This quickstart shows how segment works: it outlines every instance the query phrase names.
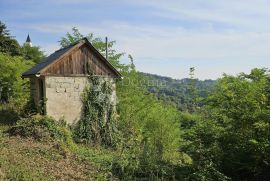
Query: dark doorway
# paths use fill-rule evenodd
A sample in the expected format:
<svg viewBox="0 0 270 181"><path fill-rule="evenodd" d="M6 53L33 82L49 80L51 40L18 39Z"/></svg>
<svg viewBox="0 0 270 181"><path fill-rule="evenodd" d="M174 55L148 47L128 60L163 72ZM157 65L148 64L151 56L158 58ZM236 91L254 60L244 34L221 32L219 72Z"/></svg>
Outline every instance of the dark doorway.
<svg viewBox="0 0 270 181"><path fill-rule="evenodd" d="M46 109L45 111L46 106L45 102L44 89L44 83L43 79L39 79L39 110L40 114L45 115L46 113Z"/></svg>

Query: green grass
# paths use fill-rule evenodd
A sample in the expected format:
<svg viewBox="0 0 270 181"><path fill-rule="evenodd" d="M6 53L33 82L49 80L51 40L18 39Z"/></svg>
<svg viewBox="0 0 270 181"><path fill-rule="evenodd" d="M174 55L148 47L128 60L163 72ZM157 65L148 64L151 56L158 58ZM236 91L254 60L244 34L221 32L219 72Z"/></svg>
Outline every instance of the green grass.
<svg viewBox="0 0 270 181"><path fill-rule="evenodd" d="M45 180L118 180L112 173L112 164L113 160L117 154L115 151L98 147L100 148L86 146L73 143L71 144L64 141L65 139L59 139L55 138L51 139L42 139L38 140L29 136L10 136L7 132L12 125L0 123L0 180Z"/></svg>

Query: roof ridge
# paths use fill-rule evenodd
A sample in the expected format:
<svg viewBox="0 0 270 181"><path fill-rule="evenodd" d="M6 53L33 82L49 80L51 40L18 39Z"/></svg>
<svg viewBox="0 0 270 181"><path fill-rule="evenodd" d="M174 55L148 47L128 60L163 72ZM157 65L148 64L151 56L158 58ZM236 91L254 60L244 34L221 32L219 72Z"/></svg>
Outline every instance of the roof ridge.
<svg viewBox="0 0 270 181"><path fill-rule="evenodd" d="M81 39L79 40L78 40L72 43L67 46L61 48L55 51L56 52L60 51L75 45L79 43L82 39Z"/></svg>

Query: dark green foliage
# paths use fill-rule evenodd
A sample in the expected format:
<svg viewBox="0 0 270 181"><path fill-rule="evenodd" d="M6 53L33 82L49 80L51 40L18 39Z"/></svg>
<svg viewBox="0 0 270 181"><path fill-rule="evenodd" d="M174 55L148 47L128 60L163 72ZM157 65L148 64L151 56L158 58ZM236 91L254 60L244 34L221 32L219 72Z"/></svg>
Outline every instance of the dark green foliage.
<svg viewBox="0 0 270 181"><path fill-rule="evenodd" d="M187 92L189 93L190 97L188 104L189 105L188 107L188 111L191 112L195 112L198 107L198 90L196 86L197 85L197 81L199 81L194 78L194 75L195 69L196 68L192 67L190 69L189 76L190 74Z"/></svg>
<svg viewBox="0 0 270 181"><path fill-rule="evenodd" d="M14 107L18 110L22 108L28 100L29 94L29 82L26 80L22 80L21 76L23 72L30 68L33 64L37 62L44 57L43 52L40 51L38 47L30 47L29 45L25 45L21 48L15 39L10 36L9 32L6 28L5 24L0 21L0 103L12 103Z"/></svg>
<svg viewBox="0 0 270 181"><path fill-rule="evenodd" d="M187 78L179 80L161 76L146 73L142 73L147 79L145 85L148 91L155 94L158 98L163 100L167 102L168 104L172 104L176 106L179 110L184 111L194 111L195 107L201 107L205 105L204 99L206 98L213 89L216 81L212 80L206 80L202 81L197 79L193 79Z"/></svg>
<svg viewBox="0 0 270 181"><path fill-rule="evenodd" d="M17 122L16 125L12 126L7 132L12 136L30 137L35 139L38 140L48 140L53 139L62 141L67 144L71 144L72 142L72 137L68 127L66 126L65 122L61 121L58 121L58 122L53 119L49 117L37 115L31 117L22 119Z"/></svg>
<svg viewBox="0 0 270 181"><path fill-rule="evenodd" d="M224 129L224 133L220 139L220 145L223 154L222 161L222 168L226 174L236 179L244 179L248 178L253 179L260 179L265 178L265 175L270 172L270 168L268 163L270 163L269 157L270 149L269 125L270 111L269 109L270 105L270 77L269 70L265 69L253 69L250 74L241 74L236 77L224 75L224 78L220 79L216 90L209 99L209 110L211 110L210 118L216 121Z"/></svg>
<svg viewBox="0 0 270 181"><path fill-rule="evenodd" d="M18 116L20 116L18 112L13 109L8 105L1 105L0 108L0 125L13 125L20 117Z"/></svg>
<svg viewBox="0 0 270 181"><path fill-rule="evenodd" d="M200 178L200 180L224 180L230 178L234 180L267 180L270 170L269 164L270 142L269 131L270 99L270 77L268 69L253 69L250 74L241 74L238 76L232 76L224 75L224 77L218 80L216 87L207 100L206 105L197 115L192 115L184 114L181 120L183 133L182 137L184 142L182 143L181 150L191 156L193 160L193 165L188 170L188 178Z"/></svg>
<svg viewBox="0 0 270 181"><path fill-rule="evenodd" d="M29 61L27 61L21 57L15 57L0 53L0 102L13 102L17 108L24 104L23 103L27 102L29 95L29 84L28 80L24 80L21 78L21 74L33 65L33 62Z"/></svg>
<svg viewBox="0 0 270 181"><path fill-rule="evenodd" d="M0 53L6 53L10 55L15 56L21 55L20 45L18 44L17 40L16 40L10 35L9 31L4 23L0 21Z"/></svg>
<svg viewBox="0 0 270 181"><path fill-rule="evenodd" d="M0 122L3 122L11 124L15 123L15 121L19 119L20 116L24 116L28 111L25 110L26 106L29 101L29 81L26 79L22 80L21 75L22 73L33 65L33 62L27 61L22 57L12 56L6 54L0 53Z"/></svg>
<svg viewBox="0 0 270 181"><path fill-rule="evenodd" d="M38 63L40 61L45 58L44 52L40 50L40 47L34 46L32 47L28 44L24 44L21 48L22 55L26 60L30 60L34 62L34 63Z"/></svg>
<svg viewBox="0 0 270 181"><path fill-rule="evenodd" d="M180 150L186 153L191 157L193 161L192 165L185 168L181 168L182 174L185 175L185 179L190 180L228 180L230 179L221 172L220 165L221 162L219 157L222 153L218 141L220 137L224 130L220 127L213 121L207 119L200 114L183 113L181 117L182 142L181 145Z"/></svg>

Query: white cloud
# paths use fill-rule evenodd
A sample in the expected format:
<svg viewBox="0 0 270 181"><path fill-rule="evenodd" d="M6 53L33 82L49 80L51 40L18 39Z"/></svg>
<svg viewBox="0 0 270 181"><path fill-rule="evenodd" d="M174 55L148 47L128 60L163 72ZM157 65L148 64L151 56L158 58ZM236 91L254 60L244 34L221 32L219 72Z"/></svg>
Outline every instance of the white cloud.
<svg viewBox="0 0 270 181"><path fill-rule="evenodd" d="M130 51L136 56L141 58L145 57L160 58L166 59L167 58L181 58L190 59L197 58L206 59L225 58L225 57L266 55L270 55L268 48L270 45L270 33L245 32L233 31L217 32L210 30L200 30L196 31L185 29L181 27L177 28L173 27L153 26L138 26L126 24L121 24L110 25L110 32L118 41L120 46L123 50Z"/></svg>
<svg viewBox="0 0 270 181"><path fill-rule="evenodd" d="M270 1L268 0L208 0L193 0L189 1L183 0L170 0L166 1L162 0L151 0L143 1L145 0L129 1L123 0L123 2L150 8L149 12L157 16L169 18L179 20L186 20L200 22L204 21L224 23L238 27L255 29L264 28L270 29L269 21L270 15Z"/></svg>
<svg viewBox="0 0 270 181"><path fill-rule="evenodd" d="M158 25L150 22L128 22L111 19L98 21L92 24L88 22L75 25L71 23L44 23L31 25L31 27L37 31L45 33L63 33L69 31L74 25L84 34L91 32L102 37L108 36L109 38L117 41L117 49L132 54L142 70L152 72L161 73L176 77L183 76L178 73L178 68L173 66L182 61L186 61L182 73L188 66L199 65L194 61L201 61L208 60L213 62L198 71L199 76L205 78L213 76L216 77L225 72L231 73L236 72L245 71L253 66L260 65L270 65L265 63L265 59L270 58L270 26L269 22L270 16L270 0L194 0L190 1L182 0L140 0L134 1L120 0L120 2L130 5L146 7L149 9L148 14L157 18L163 18L178 21L180 23L170 24L163 23ZM227 65L223 64L215 65L215 62L238 61L243 64L244 68L237 67L237 65ZM53 52L57 47L54 45L47 45L43 47L47 52ZM186 26L182 21L195 23L197 26ZM215 73L210 71L216 68ZM250 64L245 66L245 61ZM156 65L153 60L157 60ZM148 62L153 62L152 66ZM193 61L189 65L189 61ZM221 65L223 67L216 67Z"/></svg>

